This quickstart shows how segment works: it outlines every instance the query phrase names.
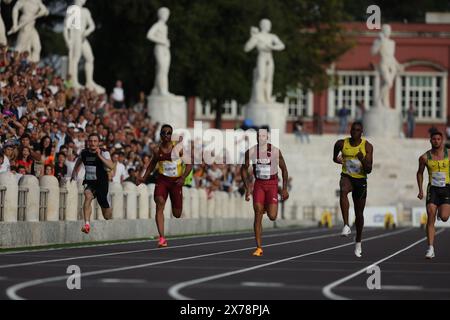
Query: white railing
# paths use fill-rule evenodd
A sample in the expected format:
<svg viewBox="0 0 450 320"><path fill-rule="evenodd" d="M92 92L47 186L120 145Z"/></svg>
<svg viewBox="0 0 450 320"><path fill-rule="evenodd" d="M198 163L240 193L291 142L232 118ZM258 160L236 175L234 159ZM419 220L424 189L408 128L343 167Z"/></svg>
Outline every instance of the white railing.
<svg viewBox="0 0 450 320"><path fill-rule="evenodd" d="M76 221L82 219L84 196L84 190L83 186L74 182L67 182L62 188L55 177L45 176L38 179L31 175L23 176L18 183L15 175L11 173L1 173L0 178L0 222L35 221ZM239 195L222 192L215 192L212 198L208 199L205 189L199 189L183 188L184 207L182 217L190 219L213 218L247 218L252 217L252 209L251 202L247 202ZM113 219L154 219L156 205L153 200L155 185L141 185L137 186L131 183L110 183L109 190L109 195L113 210ZM100 208L94 199L92 206L92 219L103 220ZM165 218L172 218L169 198L165 213Z"/></svg>

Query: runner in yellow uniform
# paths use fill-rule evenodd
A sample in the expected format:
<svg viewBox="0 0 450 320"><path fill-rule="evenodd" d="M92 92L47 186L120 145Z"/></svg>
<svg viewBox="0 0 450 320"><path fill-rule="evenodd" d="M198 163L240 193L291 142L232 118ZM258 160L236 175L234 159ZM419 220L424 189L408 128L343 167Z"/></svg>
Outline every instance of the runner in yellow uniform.
<svg viewBox="0 0 450 320"><path fill-rule="evenodd" d="M443 140L443 134L438 131L433 131L430 136L430 141L432 149L428 151L419 158L419 166L417 174L417 179L419 190L418 198L422 200L424 196L423 189L423 174L426 166L429 176L429 183L427 189L427 195L426 202L428 219L427 220L427 237L429 246L426 255L427 260L435 257L434 244L436 214L439 214L440 219L445 222L448 221L450 214L450 176L449 167L450 163L448 154L448 150L445 146Z"/></svg>
<svg viewBox="0 0 450 320"><path fill-rule="evenodd" d="M352 233L349 224L349 206L348 195L351 191L354 204L356 219L356 235L355 254L358 258L362 256L362 248L361 243L364 224L364 218L363 214L366 202L367 194L367 175L371 173L373 160L373 147L366 139L362 138L363 126L361 122L354 122L351 128L351 137L346 139L337 141L334 147L334 152L333 161L342 165L342 170L340 184L340 205L345 226L341 235L347 237Z"/></svg>

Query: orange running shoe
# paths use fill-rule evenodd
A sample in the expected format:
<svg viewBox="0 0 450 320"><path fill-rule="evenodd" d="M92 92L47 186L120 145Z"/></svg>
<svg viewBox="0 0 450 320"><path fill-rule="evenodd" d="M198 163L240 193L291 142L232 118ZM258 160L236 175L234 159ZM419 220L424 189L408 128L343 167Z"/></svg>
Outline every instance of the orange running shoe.
<svg viewBox="0 0 450 320"><path fill-rule="evenodd" d="M85 224L82 228L81 231L86 234L89 234L90 230L90 226L89 224Z"/></svg>
<svg viewBox="0 0 450 320"><path fill-rule="evenodd" d="M163 237L160 237L159 240L158 244L158 248L163 248L168 246L167 240Z"/></svg>
<svg viewBox="0 0 450 320"><path fill-rule="evenodd" d="M263 255L263 251L261 247L260 249L259 247L254 251L253 256L261 256Z"/></svg>

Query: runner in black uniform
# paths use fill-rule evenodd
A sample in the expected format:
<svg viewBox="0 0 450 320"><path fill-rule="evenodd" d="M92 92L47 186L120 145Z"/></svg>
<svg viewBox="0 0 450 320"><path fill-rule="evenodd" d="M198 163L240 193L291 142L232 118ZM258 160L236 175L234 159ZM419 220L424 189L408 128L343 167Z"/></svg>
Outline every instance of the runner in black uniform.
<svg viewBox="0 0 450 320"><path fill-rule="evenodd" d="M83 184L85 187L84 196L85 194L85 200L83 206L83 210L85 222L81 230L83 232L87 234L90 232L90 218L92 210L91 203L94 198L96 198L102 210L105 220L110 220L112 217L112 210L108 200L108 194L109 180L106 168L112 170L114 165L108 151L99 149L99 135L94 133L89 136L88 143L88 149L83 150L75 165L72 175L72 180L76 179L80 165L83 163L85 167L85 178Z"/></svg>

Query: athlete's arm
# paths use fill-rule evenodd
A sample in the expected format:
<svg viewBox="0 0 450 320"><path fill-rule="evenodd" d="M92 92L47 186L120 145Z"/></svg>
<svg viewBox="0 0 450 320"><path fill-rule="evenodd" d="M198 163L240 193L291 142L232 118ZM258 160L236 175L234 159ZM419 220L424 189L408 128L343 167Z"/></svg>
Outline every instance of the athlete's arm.
<svg viewBox="0 0 450 320"><path fill-rule="evenodd" d="M80 167L82 163L82 160L81 155L77 160L72 173L71 180L76 180L76 178L78 175L79 167Z"/></svg>
<svg viewBox="0 0 450 320"><path fill-rule="evenodd" d="M280 149L279 151L278 149L279 155L279 166L282 171L283 186L282 193L282 197L283 201L287 200L289 197L288 188L288 184L289 176L286 164L283 156Z"/></svg>
<svg viewBox="0 0 450 320"><path fill-rule="evenodd" d="M248 181L248 171L250 164L249 150L247 150L245 154L245 161L241 168L241 173L242 181L243 181L246 192L246 201L249 201L250 199L250 195Z"/></svg>
<svg viewBox="0 0 450 320"><path fill-rule="evenodd" d="M423 175L426 165L426 160L425 155L422 155L419 159L419 165L417 173L417 180L419 191L418 197L421 201L422 200L424 196L423 191Z"/></svg>
<svg viewBox="0 0 450 320"><path fill-rule="evenodd" d="M99 147L97 150L97 154L99 158L108 169L112 170L114 168L114 164L110 157L109 158L105 157L106 155L107 154L109 157L109 153L106 153L105 154L105 156L102 153L101 149Z"/></svg>
<svg viewBox="0 0 450 320"><path fill-rule="evenodd" d="M365 147L366 149L366 154L365 158L361 152L358 153L358 158L361 162L363 166L364 170L367 174L370 174L372 172L373 156L373 146L368 142L367 142Z"/></svg>
<svg viewBox="0 0 450 320"><path fill-rule="evenodd" d="M142 181L146 182L149 176L154 170L158 162L158 155L157 153L153 153L155 154L153 155L150 163L145 172L144 176L142 177Z"/></svg>
<svg viewBox="0 0 450 320"><path fill-rule="evenodd" d="M338 141L337 141L334 147L333 160L334 162L338 164L342 164L343 162L342 157L338 154L342 151L344 143L344 140L340 140Z"/></svg>

